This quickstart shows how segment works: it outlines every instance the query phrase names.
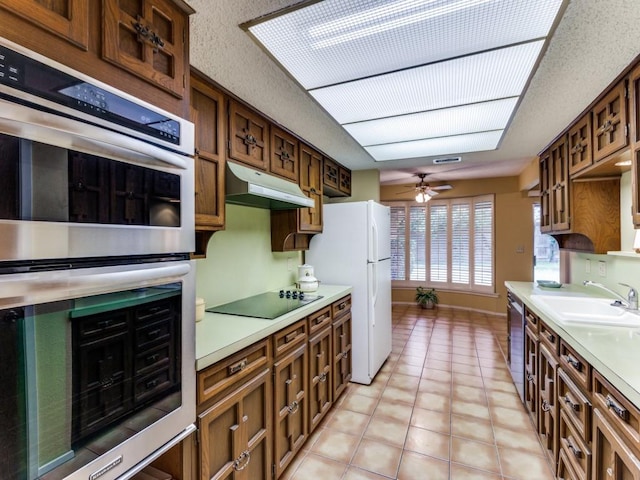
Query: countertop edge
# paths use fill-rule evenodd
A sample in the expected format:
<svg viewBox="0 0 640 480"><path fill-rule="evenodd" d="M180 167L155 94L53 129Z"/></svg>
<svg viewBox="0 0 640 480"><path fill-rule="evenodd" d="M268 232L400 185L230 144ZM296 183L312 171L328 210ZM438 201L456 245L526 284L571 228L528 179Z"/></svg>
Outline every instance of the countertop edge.
<svg viewBox="0 0 640 480"><path fill-rule="evenodd" d="M328 306L352 292L352 286L326 285L321 285L315 294L321 295L322 298L273 320L268 320L206 312L205 317L202 321L196 323L196 371L200 371L212 365L298 321L319 310Z"/></svg>

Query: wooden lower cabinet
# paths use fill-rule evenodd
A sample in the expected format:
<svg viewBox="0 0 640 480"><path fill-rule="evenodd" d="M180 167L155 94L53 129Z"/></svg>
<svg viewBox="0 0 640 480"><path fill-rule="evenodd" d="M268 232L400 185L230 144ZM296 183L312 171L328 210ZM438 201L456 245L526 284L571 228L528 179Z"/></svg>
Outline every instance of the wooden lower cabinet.
<svg viewBox="0 0 640 480"><path fill-rule="evenodd" d="M557 466L556 472L558 480L580 480L580 477L576 474L571 465L564 451L560 451Z"/></svg>
<svg viewBox="0 0 640 480"><path fill-rule="evenodd" d="M556 393L556 380L558 361L556 357L546 346L541 343L539 353L539 413L538 431L541 442L551 462L555 464L558 458L558 405Z"/></svg>
<svg viewBox="0 0 640 480"><path fill-rule="evenodd" d="M525 336L524 340L525 344L524 401L528 411L536 428L538 427L539 400L538 395L538 359L539 343L537 334L535 334L528 324L525 328Z"/></svg>
<svg viewBox="0 0 640 480"><path fill-rule="evenodd" d="M605 417L598 409L594 409L593 422L594 427L593 448L593 479L620 480L640 480L640 461L608 422Z"/></svg>
<svg viewBox="0 0 640 480"><path fill-rule="evenodd" d="M351 378L351 296L348 295L333 303L198 372L197 376L199 480L270 480L279 478L302 447L309 435L320 423Z"/></svg>
<svg viewBox="0 0 640 480"><path fill-rule="evenodd" d="M200 443L200 480L220 479L241 480L268 479L271 475L271 417L271 369L264 369L260 374L243 384L198 416Z"/></svg>
<svg viewBox="0 0 640 480"><path fill-rule="evenodd" d="M333 378L331 364L331 326L324 329L309 340L309 416L308 429L309 435L315 429L332 406L332 386Z"/></svg>
<svg viewBox="0 0 640 480"><path fill-rule="evenodd" d="M333 382L333 397L334 401L339 397L346 387L351 378L352 367L351 366L351 347L352 343L351 336L351 311L343 315L337 320L334 321L333 328L333 371L334 375Z"/></svg>
<svg viewBox="0 0 640 480"><path fill-rule="evenodd" d="M273 368L274 380L274 442L275 476L279 477L303 445L307 435L307 404L306 400L307 378L307 347L306 343L275 363Z"/></svg>

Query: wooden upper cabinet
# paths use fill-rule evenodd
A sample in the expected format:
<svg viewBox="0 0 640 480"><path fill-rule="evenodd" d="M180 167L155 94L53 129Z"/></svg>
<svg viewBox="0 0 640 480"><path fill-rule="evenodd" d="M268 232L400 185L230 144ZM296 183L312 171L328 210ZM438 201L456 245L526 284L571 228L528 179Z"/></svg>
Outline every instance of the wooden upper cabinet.
<svg viewBox="0 0 640 480"><path fill-rule="evenodd" d="M570 227L569 185L567 151L567 141L565 135L553 144L549 150L550 172L550 179L549 183L551 198L551 231L557 231L568 230Z"/></svg>
<svg viewBox="0 0 640 480"><path fill-rule="evenodd" d="M323 193L330 197L343 197L351 195L351 171L329 158L325 157L323 159L323 172L322 176L323 188Z"/></svg>
<svg viewBox="0 0 640 480"><path fill-rule="evenodd" d="M602 159L624 147L628 144L627 125L626 90L626 86L623 80L607 94L602 99L592 110L593 116L593 138L594 142L593 157L594 163Z"/></svg>
<svg viewBox="0 0 640 480"><path fill-rule="evenodd" d="M322 156L317 152L304 144L301 144L300 153L300 166L299 185L302 190L307 196L315 201L315 206L310 208L305 208L299 209L299 224L298 232L304 232L317 233L322 231L322 208L323 204L322 187Z"/></svg>
<svg viewBox="0 0 640 480"><path fill-rule="evenodd" d="M189 8L180 8L176 2L165 0L103 0L103 58L127 71L144 79L180 98L184 97L186 91L188 68L188 20Z"/></svg>
<svg viewBox="0 0 640 480"><path fill-rule="evenodd" d="M550 176L550 156L548 150L541 154L539 164L540 199L541 210L540 227L541 232L549 232L551 229L551 199Z"/></svg>
<svg viewBox="0 0 640 480"><path fill-rule="evenodd" d="M3 0L0 4L0 8L6 9L13 13L62 38L87 51L89 36L89 0Z"/></svg>
<svg viewBox="0 0 640 480"><path fill-rule="evenodd" d="M568 133L568 150L569 174L572 175L591 165L593 161L592 152L591 121L591 114L587 113L586 115L572 126Z"/></svg>
<svg viewBox="0 0 640 480"><path fill-rule="evenodd" d="M632 171L632 216L634 226L640 227L640 65L631 72L629 80L630 100L631 149Z"/></svg>
<svg viewBox="0 0 640 480"><path fill-rule="evenodd" d="M224 140L225 96L199 76L191 75L191 120L195 125L195 137L196 153L194 161L195 165L195 222L196 230L218 230L224 228L225 214L225 155Z"/></svg>
<svg viewBox="0 0 640 480"><path fill-rule="evenodd" d="M229 102L229 158L263 170L267 170L269 165L269 122L258 114L233 100Z"/></svg>
<svg viewBox="0 0 640 480"><path fill-rule="evenodd" d="M347 196L351 196L351 171L343 166L340 166L339 171L339 188L340 192Z"/></svg>
<svg viewBox="0 0 640 480"><path fill-rule="evenodd" d="M297 139L292 135L277 127L272 124L271 132L270 172L294 182L298 182L299 160L299 144Z"/></svg>

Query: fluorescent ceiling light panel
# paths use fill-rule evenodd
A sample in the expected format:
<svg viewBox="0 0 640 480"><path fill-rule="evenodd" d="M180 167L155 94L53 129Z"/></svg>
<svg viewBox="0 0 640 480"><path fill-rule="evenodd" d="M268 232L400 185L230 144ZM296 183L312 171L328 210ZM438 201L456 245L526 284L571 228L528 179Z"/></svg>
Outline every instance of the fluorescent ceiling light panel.
<svg viewBox="0 0 640 480"><path fill-rule="evenodd" d="M246 29L300 85L378 161L433 156L491 150L497 147L539 59L547 36L568 0L324 0L295 5L289 10L247 23Z"/></svg>
<svg viewBox="0 0 640 480"><path fill-rule="evenodd" d="M338 122L342 124L415 112L481 102L493 99L520 96L543 45L542 40L435 64L401 71L314 90L309 92Z"/></svg>
<svg viewBox="0 0 640 480"><path fill-rule="evenodd" d="M248 30L303 87L310 89L397 70L431 63L545 37L553 23L563 0L518 0L500 1L490 0L408 0L392 1L350 0L324 0L251 26Z"/></svg>
<svg viewBox="0 0 640 480"><path fill-rule="evenodd" d="M500 130L498 131L484 132L448 137L437 138L366 147L365 148L376 161L384 161L424 157L436 155L456 154L481 151L494 150L497 146L504 131Z"/></svg>
<svg viewBox="0 0 640 480"><path fill-rule="evenodd" d="M518 97L504 99L431 111L347 124L343 126L354 138L360 145L366 146L464 134L473 132L505 129L517 102Z"/></svg>

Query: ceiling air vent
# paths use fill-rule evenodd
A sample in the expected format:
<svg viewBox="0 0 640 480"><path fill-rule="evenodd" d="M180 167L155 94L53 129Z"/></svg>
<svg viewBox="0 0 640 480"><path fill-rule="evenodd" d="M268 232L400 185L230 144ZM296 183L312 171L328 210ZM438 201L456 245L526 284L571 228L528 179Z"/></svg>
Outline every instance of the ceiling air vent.
<svg viewBox="0 0 640 480"><path fill-rule="evenodd" d="M441 158L432 160L434 164L441 164L456 163L461 162L461 157L449 157L445 158Z"/></svg>

